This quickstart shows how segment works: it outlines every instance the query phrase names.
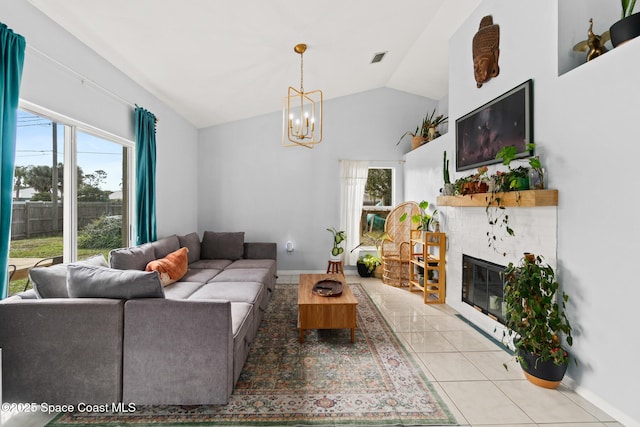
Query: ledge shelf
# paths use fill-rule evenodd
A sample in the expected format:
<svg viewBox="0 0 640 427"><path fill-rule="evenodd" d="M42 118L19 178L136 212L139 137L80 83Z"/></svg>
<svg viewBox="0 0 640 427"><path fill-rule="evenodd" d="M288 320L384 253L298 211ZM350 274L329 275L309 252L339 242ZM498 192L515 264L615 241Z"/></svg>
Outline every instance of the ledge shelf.
<svg viewBox="0 0 640 427"><path fill-rule="evenodd" d="M466 195L444 196L437 197L437 206L468 207L486 207L489 200L493 199L491 206L497 206L495 199L501 199L501 206L508 207L527 207L558 206L558 190L524 190L522 191L515 191L495 193L478 193Z"/></svg>

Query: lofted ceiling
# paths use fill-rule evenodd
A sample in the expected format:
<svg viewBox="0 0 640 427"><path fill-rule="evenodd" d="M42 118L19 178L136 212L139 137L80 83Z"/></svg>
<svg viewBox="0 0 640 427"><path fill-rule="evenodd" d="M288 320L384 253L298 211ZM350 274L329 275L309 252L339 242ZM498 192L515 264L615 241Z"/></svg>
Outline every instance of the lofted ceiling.
<svg viewBox="0 0 640 427"><path fill-rule="evenodd" d="M300 87L300 56L292 50L297 43L306 43L308 48L304 56L304 87L306 91L322 89L325 100L382 87L387 87L439 100L448 94L448 40L481 0L299 0L29 0L32 4L198 128L234 121L280 110L288 86ZM374 54L387 51L383 61L370 64Z"/></svg>

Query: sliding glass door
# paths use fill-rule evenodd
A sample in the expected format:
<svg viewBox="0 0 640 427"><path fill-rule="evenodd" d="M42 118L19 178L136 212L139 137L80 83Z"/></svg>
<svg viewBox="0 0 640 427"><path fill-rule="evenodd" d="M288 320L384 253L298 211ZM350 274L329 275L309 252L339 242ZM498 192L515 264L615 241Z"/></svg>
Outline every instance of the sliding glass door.
<svg viewBox="0 0 640 427"><path fill-rule="evenodd" d="M63 261L69 262L100 254L108 255L109 250L130 245L130 201L133 148L132 142L64 117L58 117L53 113L30 106L19 110L16 144L16 161L14 185L10 263L35 263L39 260L50 259L44 263ZM24 289L24 282L10 284L10 295Z"/></svg>

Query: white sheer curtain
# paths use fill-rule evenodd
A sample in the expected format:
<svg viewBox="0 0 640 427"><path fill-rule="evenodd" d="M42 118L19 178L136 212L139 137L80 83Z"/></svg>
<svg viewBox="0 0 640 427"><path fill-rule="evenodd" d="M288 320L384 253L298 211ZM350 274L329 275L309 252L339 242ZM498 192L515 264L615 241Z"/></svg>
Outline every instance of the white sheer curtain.
<svg viewBox="0 0 640 427"><path fill-rule="evenodd" d="M355 265L357 261L358 251L351 253L351 249L357 246L360 242L360 221L363 202L365 185L367 180L369 161L341 160L341 187L340 229L346 231L347 241L345 248L345 256L344 261L345 265Z"/></svg>

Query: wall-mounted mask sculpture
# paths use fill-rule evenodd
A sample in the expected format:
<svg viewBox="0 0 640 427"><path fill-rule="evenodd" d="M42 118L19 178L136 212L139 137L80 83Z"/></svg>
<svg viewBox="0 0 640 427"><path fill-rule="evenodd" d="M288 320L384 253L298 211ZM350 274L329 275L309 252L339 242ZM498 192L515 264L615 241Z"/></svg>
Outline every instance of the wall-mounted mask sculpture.
<svg viewBox="0 0 640 427"><path fill-rule="evenodd" d="M499 52L500 30L499 26L493 23L492 15L489 15L482 18L480 23L478 32L473 36L473 52L474 74L478 89L485 83L493 77L496 77L499 73L499 67L498 63L499 57Z"/></svg>

